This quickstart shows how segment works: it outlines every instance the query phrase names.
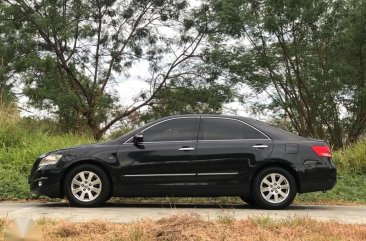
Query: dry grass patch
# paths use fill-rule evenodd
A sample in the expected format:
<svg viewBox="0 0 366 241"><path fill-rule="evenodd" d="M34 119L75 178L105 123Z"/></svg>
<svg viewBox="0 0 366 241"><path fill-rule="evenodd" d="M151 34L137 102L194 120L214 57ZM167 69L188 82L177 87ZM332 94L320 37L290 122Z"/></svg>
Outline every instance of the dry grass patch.
<svg viewBox="0 0 366 241"><path fill-rule="evenodd" d="M156 220L150 220L148 219L130 223L116 223L96 221L81 223L74 223L66 221L59 221L42 219L38 223L45 240L91 240L96 241L100 240L123 241L142 241L169 240L173 241L194 240L270 240L276 241L283 240L356 240L366 240L366 225L357 225L343 224L332 222L321 222L306 218L295 218L284 220L275 220L264 217L255 217L248 220L236 221L230 218L230 220L226 217L215 221L209 220L195 214L186 215L172 216ZM4 230L9 223L7 220L0 220L1 239L3 235Z"/></svg>
<svg viewBox="0 0 366 241"><path fill-rule="evenodd" d="M0 219L0 232L3 233L3 231L8 224L9 222L9 220L5 219Z"/></svg>

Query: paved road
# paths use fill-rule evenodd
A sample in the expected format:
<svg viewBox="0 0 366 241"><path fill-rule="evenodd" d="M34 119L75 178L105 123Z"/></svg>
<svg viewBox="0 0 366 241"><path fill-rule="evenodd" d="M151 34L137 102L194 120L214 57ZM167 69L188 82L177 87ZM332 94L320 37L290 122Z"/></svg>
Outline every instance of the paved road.
<svg viewBox="0 0 366 241"><path fill-rule="evenodd" d="M175 214L197 213L206 219L216 219L226 215L230 215L237 219L246 219L252 217L259 216L270 217L274 219L281 219L289 217L310 217L319 220L332 220L343 223L351 223L366 224L366 206L340 206L306 205L294 205L285 210L262 210L254 209L246 205L239 205L228 207L220 207L216 205L199 205L181 204L173 206L158 204L114 204L110 203L105 206L98 208L71 208L65 202L53 203L14 203L0 202L0 217L17 218L26 217L36 219L42 218L61 219L78 222L93 220L102 220L116 222L128 222L147 218L156 219Z"/></svg>

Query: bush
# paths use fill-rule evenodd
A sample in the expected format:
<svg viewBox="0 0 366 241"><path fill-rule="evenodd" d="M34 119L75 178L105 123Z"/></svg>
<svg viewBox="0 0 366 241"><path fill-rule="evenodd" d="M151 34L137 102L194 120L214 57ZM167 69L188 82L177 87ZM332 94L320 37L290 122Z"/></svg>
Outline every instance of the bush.
<svg viewBox="0 0 366 241"><path fill-rule="evenodd" d="M345 147L339 150L334 153L334 159L336 163L337 167L340 172L345 172L354 174L358 174L365 175L366 173L366 137L358 142Z"/></svg>
<svg viewBox="0 0 366 241"><path fill-rule="evenodd" d="M27 178L35 158L45 152L70 146L81 144L89 143L93 142L92 138L67 133L63 134L54 132L55 128L46 125L41 121L31 120L19 118L17 115L13 115L14 111L12 108L5 108L0 107L0 192L0 199L19 198L27 198L31 197L29 190L29 186L27 182Z"/></svg>

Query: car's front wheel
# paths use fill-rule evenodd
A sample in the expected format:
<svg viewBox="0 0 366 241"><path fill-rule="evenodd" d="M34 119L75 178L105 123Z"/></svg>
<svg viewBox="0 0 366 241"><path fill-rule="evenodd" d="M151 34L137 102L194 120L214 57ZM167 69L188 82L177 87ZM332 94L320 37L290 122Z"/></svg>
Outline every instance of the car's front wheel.
<svg viewBox="0 0 366 241"><path fill-rule="evenodd" d="M256 203L260 207L268 209L281 209L289 206L293 201L295 197L297 192L295 179L291 173L285 169L278 167L269 167L260 171L254 178L252 185L253 198Z"/></svg>
<svg viewBox="0 0 366 241"><path fill-rule="evenodd" d="M110 192L110 184L109 179L107 175L104 170L97 166L88 164L83 164L78 166L77 166L67 173L64 182L64 191L65 195L72 205L81 206L87 207L98 206L102 204L108 200Z"/></svg>

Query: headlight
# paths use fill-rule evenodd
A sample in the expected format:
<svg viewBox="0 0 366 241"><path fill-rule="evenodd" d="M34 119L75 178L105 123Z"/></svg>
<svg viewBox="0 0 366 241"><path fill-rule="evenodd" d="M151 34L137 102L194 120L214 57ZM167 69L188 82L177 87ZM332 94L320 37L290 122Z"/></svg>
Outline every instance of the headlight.
<svg viewBox="0 0 366 241"><path fill-rule="evenodd" d="M40 161L39 166L39 167L49 165L55 164L61 159L62 155L58 154L50 154L46 156Z"/></svg>

